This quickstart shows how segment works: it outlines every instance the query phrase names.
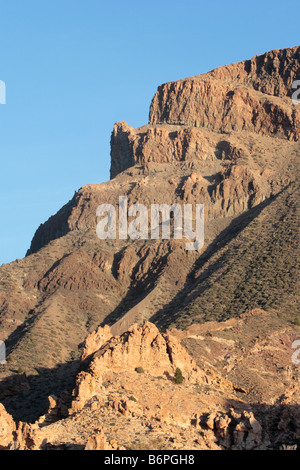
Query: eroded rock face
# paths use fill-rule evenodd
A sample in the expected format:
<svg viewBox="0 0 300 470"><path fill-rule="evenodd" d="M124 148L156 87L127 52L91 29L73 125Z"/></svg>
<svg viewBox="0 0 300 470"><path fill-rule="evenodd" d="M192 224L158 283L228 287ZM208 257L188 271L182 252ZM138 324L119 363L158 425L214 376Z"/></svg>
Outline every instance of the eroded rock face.
<svg viewBox="0 0 300 470"><path fill-rule="evenodd" d="M161 86L153 101L150 111L150 124L168 124L195 127L204 127L213 131L223 133L234 131L245 131L265 135L276 135L281 138L286 138L290 140L298 140L300 128L299 112L281 98L263 95L239 84L234 85L210 78L205 78L201 80L190 79Z"/></svg>
<svg viewBox="0 0 300 470"><path fill-rule="evenodd" d="M218 412L209 414L200 418L200 422L195 424L209 431L206 434L206 438L221 445L223 449L240 450L265 450L270 443L267 436L262 436L262 426L256 419L253 412L244 411L240 413L232 409L227 413L222 413Z"/></svg>
<svg viewBox="0 0 300 470"><path fill-rule="evenodd" d="M83 353L83 359L92 355L88 372L84 371L80 372L77 378L77 385L74 391L74 400L72 404L72 411L78 411L92 397L104 374L108 371L120 372L125 371L133 371L140 367L146 373L155 377L162 376L174 377L177 368L181 369L185 380L190 383L210 383L217 378L211 373L210 377L203 371L198 368L195 362L181 345L179 340L169 334L160 334L156 326L148 322L142 326L134 325L126 332L120 336L111 338L104 342L105 337L109 338L109 330L107 326L103 329L99 328L86 342L86 348ZM97 344L97 337L100 342Z"/></svg>
<svg viewBox="0 0 300 470"><path fill-rule="evenodd" d="M197 202L205 204L206 220L236 216L264 201L284 188L289 183L279 159L298 151L296 147L300 131L300 110L291 101L291 84L298 77L300 66L300 47L295 47L270 52L246 61L218 68L208 73L160 86L151 104L149 124L135 129L123 121L115 124L111 139L111 182L100 185L88 185L80 189L70 202L38 229L28 254L34 253L51 241L77 230L95 230L95 210L101 202L118 205L118 195L127 194L131 202L144 204L159 203ZM101 282L112 282L106 275L99 278L96 267L88 260L83 259L81 264L71 255L42 279L37 279L38 287L46 291L52 291L59 286L65 288L100 287ZM68 272L70 265L75 266L81 280L69 278L60 279L60 271ZM135 172L115 181L117 175L134 166ZM197 181L189 181L195 172L199 176ZM91 275L89 279L86 273L85 264ZM158 168L167 170L159 175ZM236 166L244 169L235 171Z"/></svg>
<svg viewBox="0 0 300 470"><path fill-rule="evenodd" d="M150 124L178 124L195 127L204 127L217 132L244 131L267 135L275 135L292 140L299 140L300 122L299 111L285 98L291 95L291 86L298 73L300 56L300 47L273 51L260 56L256 56L251 60L216 69L209 73L183 80L168 83L160 86L151 104L149 120Z"/></svg>
<svg viewBox="0 0 300 470"><path fill-rule="evenodd" d="M11 415L7 413L3 405L0 402L0 450L35 450L39 448L38 440L35 439L35 433L38 428L38 424L30 424L19 422L20 423L15 423Z"/></svg>
<svg viewBox="0 0 300 470"><path fill-rule="evenodd" d="M16 425L16 430L14 434L14 438L11 444L10 450L28 451L31 450L39 450L41 445L40 440L35 436L39 428L37 424L31 424L20 422Z"/></svg>
<svg viewBox="0 0 300 470"><path fill-rule="evenodd" d="M48 398L48 409L45 415L42 415L39 419L37 423L40 426L48 425L55 422L68 416L68 403L71 397L69 393L65 391L66 392L62 392L60 397L57 397L51 394Z"/></svg>
<svg viewBox="0 0 300 470"><path fill-rule="evenodd" d="M84 348L81 358L81 362L83 362L90 356L98 350L100 349L103 344L110 340L112 336L111 331L109 326L105 325L104 328L100 327L95 331L90 334L86 339L85 341Z"/></svg>
<svg viewBox="0 0 300 470"><path fill-rule="evenodd" d="M300 57L300 46L290 48L277 50L273 50L262 55L255 55L252 59L222 67L215 69L210 73L213 77L233 81L237 79L242 83L262 93L276 96L284 98L291 95L291 86L294 79L300 79L299 63Z"/></svg>
<svg viewBox="0 0 300 470"><path fill-rule="evenodd" d="M221 157L233 161L249 153L243 145L243 136L250 133L256 135L280 138L298 142L300 133L300 111L291 101L292 82L298 78L300 68L300 47L275 50L249 60L227 66L220 67L202 75L160 85L152 101L149 116L149 124L136 130L123 121L115 124L111 139L111 178L128 168L137 165L146 165L152 162L159 164L184 161L210 163Z"/></svg>
<svg viewBox="0 0 300 470"><path fill-rule="evenodd" d="M113 450L126 450L122 447L119 447L116 442L112 441L108 442L102 429L100 429L98 433L94 435L89 438L85 448L86 451Z"/></svg>
<svg viewBox="0 0 300 470"><path fill-rule="evenodd" d="M13 419L6 411L3 405L1 403L0 406L0 450L9 448L9 447L13 440L13 436L15 431L16 431L16 426Z"/></svg>
<svg viewBox="0 0 300 470"><path fill-rule="evenodd" d="M148 322L142 326L134 325L130 329L119 337L113 337L105 343L94 353L90 369L94 375L100 375L102 371L109 369L114 371L133 370L139 367L143 368L146 372L154 376L158 376L166 374L173 375L177 367L181 368L187 380L192 381L197 378L206 381L205 374L198 370L195 362L189 355L181 345L178 339L168 334L161 334L155 325Z"/></svg>
<svg viewBox="0 0 300 470"><path fill-rule="evenodd" d="M136 165L153 162L158 164L163 163L179 162L196 160L206 162L212 161L216 159L215 153L217 149L218 144L214 138L203 130L191 127L169 126L145 126L139 129L135 129L130 126L124 121L115 124L111 139L111 176L112 178L127 168Z"/></svg>

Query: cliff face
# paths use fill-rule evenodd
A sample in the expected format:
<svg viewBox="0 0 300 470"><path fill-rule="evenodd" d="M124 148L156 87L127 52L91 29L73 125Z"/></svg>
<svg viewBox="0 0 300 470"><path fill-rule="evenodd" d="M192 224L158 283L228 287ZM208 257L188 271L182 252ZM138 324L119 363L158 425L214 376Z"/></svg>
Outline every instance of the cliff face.
<svg viewBox="0 0 300 470"><path fill-rule="evenodd" d="M223 145L230 147L234 134L240 143L247 133L269 136L298 142L300 131L300 112L291 102L292 84L299 76L300 46L288 49L271 51L263 55L254 57L250 60L219 68L198 76L161 85L154 97L150 108L149 125L135 130L123 122L115 124L111 141L112 151L111 178L115 177L120 172L133 165L146 163L150 161L158 163L174 161L210 161L219 157ZM244 150L242 145L233 148L227 157L234 158Z"/></svg>
<svg viewBox="0 0 300 470"><path fill-rule="evenodd" d="M42 247L74 230L89 230L94 224L94 211L100 198L114 204L117 200L116 194L120 183L123 194L130 192L133 200L139 197L140 201L154 199L150 189L150 182L154 177L157 183L165 170L174 179L167 191L161 190L161 202L174 201L183 189L185 201L192 202L196 200L206 205L208 219L236 215L264 201L288 184L288 173L284 167L284 160L297 151L300 132L300 110L291 100L292 84L300 75L300 46L292 48L272 51L243 62L221 67L201 75L161 85L152 100L148 124L136 130L123 121L116 123L111 136L111 179L132 167L139 181L135 180L129 191L128 178L114 184L87 186L76 193L71 201L37 230L27 254L35 253ZM224 187L228 198L222 196ZM147 195L144 188L148 179ZM167 186L172 178L165 180ZM239 170L231 170L238 166Z"/></svg>
<svg viewBox="0 0 300 470"><path fill-rule="evenodd" d="M215 69L207 74L217 78L224 78L229 81L238 81L245 85L250 87L265 94L271 95L284 98L291 95L291 88L293 81L300 78L299 62L300 58L300 47L296 46L287 49L273 50L262 55L255 55L252 59L222 67Z"/></svg>
<svg viewBox="0 0 300 470"><path fill-rule="evenodd" d="M247 131L265 135L274 135L292 140L298 140L300 128L299 111L291 107L289 98L292 92L292 84L299 72L300 46L286 50L280 50L272 51L261 56L256 56L251 60L216 69L209 73L160 86L151 104L149 120L150 124L166 123L202 127L219 132L242 131Z"/></svg>

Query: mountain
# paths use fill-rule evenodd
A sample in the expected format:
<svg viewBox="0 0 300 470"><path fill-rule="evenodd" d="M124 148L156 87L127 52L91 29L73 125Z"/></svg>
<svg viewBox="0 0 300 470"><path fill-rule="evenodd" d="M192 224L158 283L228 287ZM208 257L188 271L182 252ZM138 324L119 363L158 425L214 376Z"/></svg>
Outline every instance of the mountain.
<svg viewBox="0 0 300 470"><path fill-rule="evenodd" d="M289 405L297 431L274 434L254 444L268 447L298 439L297 409L298 403L296 366L291 361L293 343L299 336L298 291L298 232L300 108L291 99L293 82L300 78L300 47L271 51L243 62L221 67L204 74L160 86L151 103L148 124L136 130L123 121L115 124L111 138L111 180L101 184L83 186L61 210L38 228L25 258L0 267L0 332L7 349L7 364L0 367L0 400L14 419L33 423L46 412L48 395L69 395L68 409L72 409L71 393L78 385L78 372L83 368L90 375L90 365L83 362L84 344L99 328L110 327L107 349L112 338L126 338L133 325L151 325L159 328L160 335L172 333L200 370L207 369L222 381L234 384L220 411L216 406L221 395L227 393L225 389L218 390L209 382L211 403L207 403L207 411L224 413L236 426L241 418L234 420L228 407L229 398L240 392L239 407L262 416L269 410L264 427L281 420L282 406ZM204 205L205 236L202 250L186 250L186 239L99 239L96 234L98 205L109 204L119 208L120 196L126 196L128 205L143 204L148 208L153 204ZM159 385L152 370L143 380L153 380ZM185 384L181 394L196 392L187 388L195 385ZM168 394L170 383L163 381L162 390ZM127 448L129 443L116 438L119 445ZM130 381L137 380L136 371L131 371ZM293 398L283 397L288 389ZM216 442L226 448L222 439Z"/></svg>

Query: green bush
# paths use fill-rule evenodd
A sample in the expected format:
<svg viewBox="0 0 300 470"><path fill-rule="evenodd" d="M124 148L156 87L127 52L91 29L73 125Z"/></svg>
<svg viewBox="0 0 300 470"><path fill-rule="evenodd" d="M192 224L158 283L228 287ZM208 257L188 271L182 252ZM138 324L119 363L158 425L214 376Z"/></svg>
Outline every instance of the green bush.
<svg viewBox="0 0 300 470"><path fill-rule="evenodd" d="M137 402L137 400L134 396L130 396L129 399L130 400L134 402Z"/></svg>
<svg viewBox="0 0 300 470"><path fill-rule="evenodd" d="M183 377L181 369L177 368L176 369L174 379L175 379L175 383L177 384L181 384L183 381L184 380Z"/></svg>
<svg viewBox="0 0 300 470"><path fill-rule="evenodd" d="M134 370L138 373L144 373L144 369L142 367L138 367Z"/></svg>

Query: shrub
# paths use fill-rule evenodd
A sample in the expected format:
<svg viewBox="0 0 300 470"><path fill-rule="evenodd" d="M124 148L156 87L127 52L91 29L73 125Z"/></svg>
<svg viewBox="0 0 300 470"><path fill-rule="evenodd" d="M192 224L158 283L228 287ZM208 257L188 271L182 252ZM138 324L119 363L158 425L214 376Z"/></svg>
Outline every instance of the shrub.
<svg viewBox="0 0 300 470"><path fill-rule="evenodd" d="M144 369L142 367L138 367L134 370L138 373L144 373Z"/></svg>
<svg viewBox="0 0 300 470"><path fill-rule="evenodd" d="M177 368L176 369L174 379L175 379L175 383L177 384L181 384L183 381L184 380L183 377L181 369Z"/></svg>
<svg viewBox="0 0 300 470"><path fill-rule="evenodd" d="M129 399L130 400L134 402L137 402L137 400L134 396L130 396Z"/></svg>

